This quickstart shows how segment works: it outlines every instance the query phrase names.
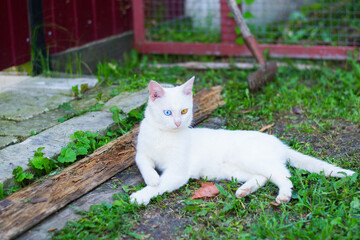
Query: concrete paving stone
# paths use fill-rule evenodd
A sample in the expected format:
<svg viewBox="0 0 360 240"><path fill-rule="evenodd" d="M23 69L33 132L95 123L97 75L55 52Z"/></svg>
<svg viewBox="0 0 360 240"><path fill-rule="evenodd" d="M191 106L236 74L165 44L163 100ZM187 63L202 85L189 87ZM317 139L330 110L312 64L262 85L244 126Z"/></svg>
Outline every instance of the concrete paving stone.
<svg viewBox="0 0 360 240"><path fill-rule="evenodd" d="M32 77L21 82L21 84L17 84L15 88L28 89L43 89L56 91L63 92L70 94L72 93L72 87L78 85L79 89L82 84L87 84L89 89L95 87L98 82L98 79L94 77L80 78L51 78L43 77L39 76L41 77Z"/></svg>
<svg viewBox="0 0 360 240"><path fill-rule="evenodd" d="M35 77L3 76L0 76L0 117L2 118L19 121L28 119L41 113L57 108L59 105L72 100L72 87L78 85L79 89L82 84L87 84L89 88L93 88L98 82L97 78L92 77L82 78L57 78Z"/></svg>
<svg viewBox="0 0 360 240"><path fill-rule="evenodd" d="M98 102L97 98L99 93L101 94L101 101L102 103L107 101L113 97L111 93L112 91L116 90L117 87L115 86L110 86L106 87L103 87L99 90L101 91L91 91L88 95L81 99L76 101L73 101L70 103L72 108L73 108L77 111L88 109L93 106Z"/></svg>
<svg viewBox="0 0 360 240"><path fill-rule="evenodd" d="M59 124L58 119L62 117L66 114L65 110L59 109L55 109L55 110L44 113L29 119L18 122L16 121L0 120L0 136L16 136L26 138L31 136L31 131L34 131L35 133L39 133L55 125Z"/></svg>
<svg viewBox="0 0 360 240"><path fill-rule="evenodd" d="M111 107L116 106L121 110L127 113L136 108L139 107L147 102L148 97L148 93L147 89L145 89L138 92L132 92L134 93L128 92L124 92L114 97L107 102L106 103L102 110L105 111L109 111Z"/></svg>
<svg viewBox="0 0 360 240"><path fill-rule="evenodd" d="M10 89L22 82L25 81L31 77L27 76L11 75L4 75L0 74L0 93L6 91L10 88Z"/></svg>
<svg viewBox="0 0 360 240"><path fill-rule="evenodd" d="M23 142L8 147L0 150L0 183L4 183L5 185L12 184L12 172L17 166L21 166L24 170L28 170L28 159L33 157L35 151L40 147L46 147L43 151L45 153L45 157L53 158L59 154L61 149L67 145L71 140L70 135L77 131L83 131L100 132L104 131L113 124L112 114L105 112L91 112L69 120L61 124L55 126L37 135L30 137Z"/></svg>
<svg viewBox="0 0 360 240"><path fill-rule="evenodd" d="M16 137L10 136L0 136L0 149L1 149L11 144L18 142L18 139Z"/></svg>
<svg viewBox="0 0 360 240"><path fill-rule="evenodd" d="M11 91L0 93L0 118L11 120L19 121L29 119L35 116L48 111L58 108L59 105L72 100L74 98L69 95L66 95L57 91L52 91L45 89L34 89L30 90L22 89L14 89Z"/></svg>

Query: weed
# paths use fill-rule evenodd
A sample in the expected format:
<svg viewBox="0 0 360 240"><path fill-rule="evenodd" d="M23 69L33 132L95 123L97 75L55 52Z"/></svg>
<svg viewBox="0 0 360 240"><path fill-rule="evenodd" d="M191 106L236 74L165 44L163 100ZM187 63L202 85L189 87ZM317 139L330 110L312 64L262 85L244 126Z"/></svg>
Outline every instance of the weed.
<svg viewBox="0 0 360 240"><path fill-rule="evenodd" d="M41 147L37 149L37 150L34 154L34 155L33 159L29 159L29 164L28 164L33 171L34 171L36 176L39 177L44 176L42 175L48 174L55 168L55 164L54 160L44 157L44 153L42 152L44 149L44 147Z"/></svg>
<svg viewBox="0 0 360 240"><path fill-rule="evenodd" d="M81 84L80 87L80 90L78 85L73 86L72 88L72 92L74 96L76 99L80 99L82 98L84 93L88 88L88 84Z"/></svg>
<svg viewBox="0 0 360 240"><path fill-rule="evenodd" d="M34 175L30 173L23 172L23 168L20 166L19 166L15 169L14 169L12 173L13 173L15 181L19 183L23 186L24 186L31 181L28 181L34 178Z"/></svg>
<svg viewBox="0 0 360 240"><path fill-rule="evenodd" d="M6 197L4 192L3 185L5 184L0 184L0 200Z"/></svg>
<svg viewBox="0 0 360 240"><path fill-rule="evenodd" d="M129 131L133 126L134 124L139 122L143 119L144 115L143 113L145 104L143 106L138 109L134 109L132 110L127 114L125 114L116 106L111 107L109 111L113 113L113 118L114 122L118 124L118 130L120 133L122 135Z"/></svg>

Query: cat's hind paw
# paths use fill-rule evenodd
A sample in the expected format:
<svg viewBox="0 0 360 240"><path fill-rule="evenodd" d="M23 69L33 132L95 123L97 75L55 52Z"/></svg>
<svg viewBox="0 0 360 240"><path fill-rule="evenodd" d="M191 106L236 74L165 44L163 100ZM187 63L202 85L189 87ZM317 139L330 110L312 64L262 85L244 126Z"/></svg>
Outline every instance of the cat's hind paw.
<svg viewBox="0 0 360 240"><path fill-rule="evenodd" d="M278 203L281 204L289 202L291 198L291 196L285 195L278 195L275 200L277 204Z"/></svg>
<svg viewBox="0 0 360 240"><path fill-rule="evenodd" d="M250 190L251 189L247 188L242 189L244 188L240 188L236 191L235 195L237 196L235 197L242 198L250 194Z"/></svg>

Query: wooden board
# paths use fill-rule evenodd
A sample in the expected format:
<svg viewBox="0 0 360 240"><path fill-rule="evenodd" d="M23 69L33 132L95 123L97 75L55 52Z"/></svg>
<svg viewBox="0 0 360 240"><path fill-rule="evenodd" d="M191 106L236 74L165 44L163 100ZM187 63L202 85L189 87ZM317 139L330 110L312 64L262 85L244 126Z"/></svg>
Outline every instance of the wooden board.
<svg viewBox="0 0 360 240"><path fill-rule="evenodd" d="M106 145L98 149L92 154L77 162L65 169L59 174L42 179L35 182L29 186L16 192L0 202L0 239L4 240L13 238L24 232L58 210L90 191L116 174L122 171L134 163L136 139L139 129L136 125L131 131ZM209 89L205 89L194 96L194 126L206 118L220 105L224 104L220 94L223 89L220 86Z"/></svg>

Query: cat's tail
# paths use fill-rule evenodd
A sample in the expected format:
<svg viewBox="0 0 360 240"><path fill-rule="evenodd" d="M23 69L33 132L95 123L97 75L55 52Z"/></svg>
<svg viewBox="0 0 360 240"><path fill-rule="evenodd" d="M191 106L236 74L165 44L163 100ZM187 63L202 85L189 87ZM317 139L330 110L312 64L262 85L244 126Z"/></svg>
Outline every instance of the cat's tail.
<svg viewBox="0 0 360 240"><path fill-rule="evenodd" d="M309 171L310 172L317 173L324 172L325 176L340 177L344 177L353 175L355 172L353 171L344 169L328 163L324 161L318 159L298 152L289 148L287 152L288 159L291 166L305 170Z"/></svg>

